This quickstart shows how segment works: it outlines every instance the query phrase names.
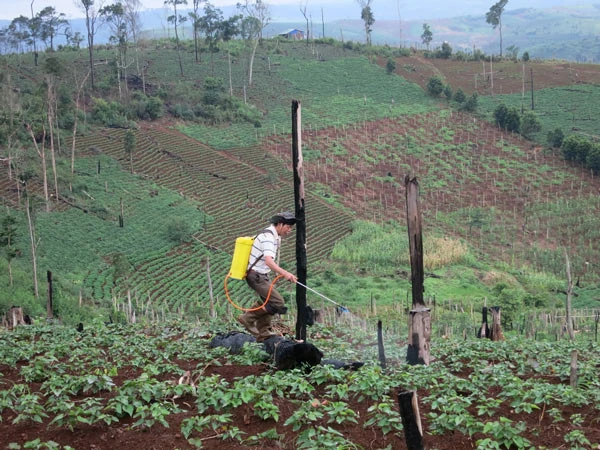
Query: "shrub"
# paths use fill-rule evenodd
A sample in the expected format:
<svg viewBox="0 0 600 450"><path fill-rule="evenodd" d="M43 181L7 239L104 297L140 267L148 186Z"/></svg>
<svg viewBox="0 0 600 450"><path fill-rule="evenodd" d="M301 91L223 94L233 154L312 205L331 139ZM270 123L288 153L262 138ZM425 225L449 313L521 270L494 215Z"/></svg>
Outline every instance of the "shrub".
<svg viewBox="0 0 600 450"><path fill-rule="evenodd" d="M552 131L552 130L548 132L547 139L549 145L554 148L560 148L562 145L564 138L564 134L561 128L556 128L556 129Z"/></svg>
<svg viewBox="0 0 600 450"><path fill-rule="evenodd" d="M460 88L458 88L455 93L454 96L454 101L455 101L460 104L462 104L466 99L466 97L463 90Z"/></svg>
<svg viewBox="0 0 600 450"><path fill-rule="evenodd" d="M475 112L477 108L478 102L478 98L477 93L473 93L466 101L461 108L461 110L469 112Z"/></svg>
<svg viewBox="0 0 600 450"><path fill-rule="evenodd" d="M396 69L396 63L394 59L390 57L390 58L387 59L386 68L387 73L390 74L394 73Z"/></svg>
<svg viewBox="0 0 600 450"><path fill-rule="evenodd" d="M586 160L586 166L592 170L596 174L600 173L600 144L592 144L592 147L587 155Z"/></svg>
<svg viewBox="0 0 600 450"><path fill-rule="evenodd" d="M178 243L182 243L188 240L191 235L191 226L182 218L173 218L167 226L167 237L172 241Z"/></svg>
<svg viewBox="0 0 600 450"><path fill-rule="evenodd" d="M451 87L450 85L446 85L444 88L444 95L448 101L452 100L453 96L453 92Z"/></svg>
<svg viewBox="0 0 600 450"><path fill-rule="evenodd" d="M438 97L440 96L444 89L444 85L442 81L439 77L435 76L431 77L427 85L427 91L431 96Z"/></svg>
<svg viewBox="0 0 600 450"><path fill-rule="evenodd" d="M452 53L452 48L448 42L444 42L441 47L441 48L438 53L438 57L444 59L448 59L451 57Z"/></svg>
<svg viewBox="0 0 600 450"><path fill-rule="evenodd" d="M576 135L571 135L564 139L561 149L562 149L563 155L566 160L571 161L585 163L592 147L592 143L587 139L583 137Z"/></svg>
<svg viewBox="0 0 600 450"><path fill-rule="evenodd" d="M527 138L531 138L532 134L539 132L542 128L541 123L538 118L536 114L532 111L527 111L522 115L521 122L521 135Z"/></svg>

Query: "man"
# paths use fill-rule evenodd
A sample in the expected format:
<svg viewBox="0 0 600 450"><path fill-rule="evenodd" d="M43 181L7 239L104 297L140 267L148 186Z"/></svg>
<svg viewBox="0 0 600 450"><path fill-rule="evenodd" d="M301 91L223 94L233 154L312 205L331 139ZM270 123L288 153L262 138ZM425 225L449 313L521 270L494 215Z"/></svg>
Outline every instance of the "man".
<svg viewBox="0 0 600 450"><path fill-rule="evenodd" d="M281 238L286 237L291 231L296 222L295 216L290 212L281 212L273 216L270 220L270 226L256 236L251 251L246 279L248 285L263 299L252 307L258 308L269 295L269 300L264 306L252 311L247 311L236 319L256 338L257 342L261 342L273 335L270 330L273 315L287 312L282 295L271 285L270 272L274 272L290 282L297 283L297 277L279 266L278 262L278 255Z"/></svg>

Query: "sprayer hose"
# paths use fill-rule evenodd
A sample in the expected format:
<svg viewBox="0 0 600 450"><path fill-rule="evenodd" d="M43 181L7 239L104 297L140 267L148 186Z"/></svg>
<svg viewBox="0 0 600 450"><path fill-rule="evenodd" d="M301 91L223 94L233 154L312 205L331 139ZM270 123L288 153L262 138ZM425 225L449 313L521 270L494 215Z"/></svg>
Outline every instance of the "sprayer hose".
<svg viewBox="0 0 600 450"><path fill-rule="evenodd" d="M283 275L279 275L271 282L268 293L266 298L262 304L256 307L252 308L245 308L240 306L234 302L231 298L228 290L227 281L230 276L229 272L225 278L224 283L224 288L226 296L229 302L236 308L243 311L254 311L258 310L262 308L266 305L270 298L274 285Z"/></svg>

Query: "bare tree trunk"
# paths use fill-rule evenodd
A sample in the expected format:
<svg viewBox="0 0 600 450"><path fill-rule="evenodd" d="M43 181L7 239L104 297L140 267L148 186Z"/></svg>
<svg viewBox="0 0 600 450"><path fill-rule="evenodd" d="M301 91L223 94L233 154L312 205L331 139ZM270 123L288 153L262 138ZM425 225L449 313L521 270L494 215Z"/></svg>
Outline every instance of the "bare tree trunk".
<svg viewBox="0 0 600 450"><path fill-rule="evenodd" d="M37 261L36 250L37 244L35 238L35 233L34 224L31 216L29 196L30 195L26 194L26 208L30 238L32 257L33 280L34 282L34 295L37 299L39 297L39 293L37 275Z"/></svg>
<svg viewBox="0 0 600 450"><path fill-rule="evenodd" d="M38 145L34 134L30 124L27 124L26 127L29 132L33 142L35 148L41 160L42 165L43 185L46 211L49 211L49 194L48 189L47 170L45 154L45 144L46 130L43 126L43 132L42 141L41 145Z"/></svg>
<svg viewBox="0 0 600 450"><path fill-rule="evenodd" d="M253 65L255 56L259 42L258 38L254 43L251 55L250 62L249 60L248 86L252 86L253 74Z"/></svg>
<svg viewBox="0 0 600 450"><path fill-rule="evenodd" d="M48 120L50 136L51 163L53 172L53 176L55 196L55 201L58 201L59 196L57 176L56 160L55 156L54 133L54 124L56 97L54 91L54 84L52 81L50 76L47 77L48 89Z"/></svg>
<svg viewBox="0 0 600 450"><path fill-rule="evenodd" d="M78 121L78 115L79 103L82 91L86 81L90 74L90 72L88 72L81 83L82 84L77 84L77 80L75 79L76 84L77 88L77 92L75 102L74 121L72 138L71 159L71 174L75 173L74 172L75 148L76 146L76 136Z"/></svg>

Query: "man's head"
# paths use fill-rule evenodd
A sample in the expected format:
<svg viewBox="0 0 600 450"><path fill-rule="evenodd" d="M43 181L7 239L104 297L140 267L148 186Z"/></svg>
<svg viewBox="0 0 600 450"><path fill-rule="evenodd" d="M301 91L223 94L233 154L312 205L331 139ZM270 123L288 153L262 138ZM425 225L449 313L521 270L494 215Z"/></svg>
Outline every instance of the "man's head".
<svg viewBox="0 0 600 450"><path fill-rule="evenodd" d="M284 237L291 232L292 227L296 224L296 219L293 213L287 211L278 213L271 217L270 223L274 225L277 231L280 236Z"/></svg>

